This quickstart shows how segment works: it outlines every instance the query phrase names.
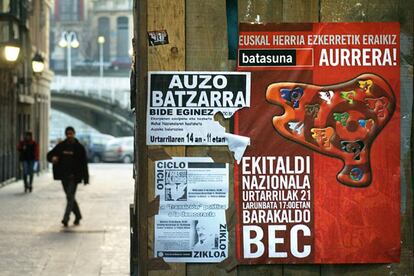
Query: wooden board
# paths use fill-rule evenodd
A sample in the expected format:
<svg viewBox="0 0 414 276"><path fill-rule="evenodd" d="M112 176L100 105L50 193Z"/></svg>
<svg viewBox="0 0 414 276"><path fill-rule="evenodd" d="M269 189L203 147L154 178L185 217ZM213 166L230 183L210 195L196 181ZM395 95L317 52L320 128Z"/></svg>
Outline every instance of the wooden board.
<svg viewBox="0 0 414 276"><path fill-rule="evenodd" d="M196 0L151 0L146 7L148 15L144 31L167 30L170 44L147 48L146 56L138 56L138 60L148 60L147 65L150 70L159 71L166 70L233 71L236 63L227 61L227 34L225 1L219 0L200 1ZM238 0L239 22L253 22L257 19L264 23L271 22L326 22L335 21L339 22L360 21L402 21L401 29L412 39L413 6L412 1L400 1L398 5L394 1L366 0L353 0L349 1L331 0L274 0L270 1L254 0ZM405 178L409 181L403 186L404 206L401 219L402 243L401 264L331 265L269 265L241 266L230 272L219 268L214 264L171 264L171 270L163 271L149 271L149 275L346 275L409 275L413 273L413 239L412 166L409 152L402 155ZM153 162L147 160L139 164L146 166L144 176L139 183L146 185L145 189L137 188L137 195L141 200L141 208L154 198ZM168 154L172 156L207 156L210 147L189 147L165 147ZM139 248L145 251L146 259L152 257L153 235L154 224L153 217L146 220L147 225ZM230 254L234 255L234 231L230 231ZM140 102L146 97L137 97L137 105L145 108L146 102ZM230 178L230 200L233 200L233 179ZM141 116L140 126L138 132L146 126ZM412 64L411 67L411 79L403 79L412 84ZM404 93L412 93L412 91L401 91L404 100ZM140 260L141 264L145 267L145 261ZM141 93L146 93L140 85ZM229 128L227 121L224 125ZM231 168L230 175L234 174ZM145 79L146 75L140 78Z"/></svg>
<svg viewBox="0 0 414 276"><path fill-rule="evenodd" d="M409 151L407 149L401 156L404 177L402 177L401 202L401 260L399 264L381 264L339 265L322 265L321 274L326 275L376 275L414 275L413 262L413 204L412 165ZM401 32L411 32L411 38L412 40L413 20L413 1L401 1L397 3L391 0L379 1L372 1L366 0L358 1L322 0L320 6L321 11L320 14L321 21L328 22L380 22L399 21L401 25ZM401 65L401 76L407 76L411 75L411 79L404 77L401 78L401 110L411 113L413 113L407 105L413 104L407 101L407 97L412 94L412 68L411 74L406 72L407 68ZM408 41L402 41L401 49L412 49L412 44ZM409 136L410 129L406 130L402 129L402 136ZM337 8L341 5L341 9Z"/></svg>
<svg viewBox="0 0 414 276"><path fill-rule="evenodd" d="M282 0L274 1L271 3L263 1L238 0L238 17L239 23L255 22L258 23L257 20L264 23L267 22L280 22L282 18L281 6ZM237 268L237 276L248 276L253 274L256 275L261 276L282 275L283 271L283 265L271 265L273 266L265 265L239 265Z"/></svg>
<svg viewBox="0 0 414 276"><path fill-rule="evenodd" d="M148 22L147 31L151 31L166 30L168 34L169 44L148 47L148 71L185 71L185 0L179 0L174 1L164 0L153 0L148 2ZM170 264L171 270L155 270L149 271L148 275L155 276L167 275L172 276L177 275L185 275L186 268L185 264ZM155 192L154 181L154 162L149 160L148 167L148 188L147 201L153 201ZM148 219L148 254L149 258L153 258L154 234L154 216ZM185 156L185 147L181 146L164 147L165 151L171 156ZM147 147L150 149L155 147Z"/></svg>
<svg viewBox="0 0 414 276"><path fill-rule="evenodd" d="M283 21L283 12L282 8L283 4L283 0L264 1L256 0L250 1L252 0L239 0L239 22L242 23L253 22L258 23L257 20L263 23L267 23L270 22L275 23Z"/></svg>
<svg viewBox="0 0 414 276"><path fill-rule="evenodd" d="M171 269L169 270L149 271L148 275L154 276L171 275L185 275L186 265L184 264L175 264L169 263ZM155 162L149 159L148 166L148 182L149 186L148 189L148 201L152 201L155 196L155 181L154 177L155 171ZM154 244L154 216L148 218L148 254L149 258L153 258L154 256L153 248ZM172 156L176 157L185 156L185 147L170 146L168 147L163 147L166 153ZM151 148L157 148L152 146Z"/></svg>
<svg viewBox="0 0 414 276"><path fill-rule="evenodd" d="M201 1L197 0L186 0L186 29L187 33L186 42L187 47L186 56L186 69L190 71L196 70L213 71L224 71L228 69L227 50L226 8L226 1L218 0Z"/></svg>
<svg viewBox="0 0 414 276"><path fill-rule="evenodd" d="M146 139L146 129L144 128L139 131L139 126L145 126L146 116L146 87L147 89L146 78L148 67L147 57L148 59L147 49L148 45L147 40L147 0L135 1L134 18L134 31L136 42L134 46L135 58L136 62L135 67L136 94L135 96L136 110L135 145L134 149L135 157L134 171L135 183L134 205L136 222L132 222L131 225L135 226L134 239L130 242L134 242L133 246L138 248L132 252L132 261L130 274L134 276L139 275L148 275L148 258L147 249L148 245L147 210L147 196L148 178L147 169L148 165ZM137 259L138 263L133 262Z"/></svg>
<svg viewBox="0 0 414 276"><path fill-rule="evenodd" d="M291 1L283 0L283 22L290 22L294 23L298 22L318 22L319 14L319 1L313 0L297 0ZM308 276L319 275L321 269L320 265L283 265L283 275L293 275Z"/></svg>
<svg viewBox="0 0 414 276"><path fill-rule="evenodd" d="M185 44L185 0L179 0L171 1L167 0L151 0L148 4L148 31L166 30L168 34L169 44L154 46L150 46L148 49L148 71L173 70L181 71L185 69Z"/></svg>
<svg viewBox="0 0 414 276"><path fill-rule="evenodd" d="M319 14L319 1L315 0L283 0L283 22L318 22Z"/></svg>
<svg viewBox="0 0 414 276"><path fill-rule="evenodd" d="M197 0L186 0L186 26L187 32L186 43L187 47L186 56L186 70L191 71L233 71L232 63L227 60L228 54L226 19L226 1L218 0L201 1ZM192 275L196 276L201 275L237 275L235 270L228 273L225 269L218 268L216 264L187 264L187 275ZM186 150L187 156L200 157L207 157L209 149L216 149L220 147L188 146ZM230 172L229 198L232 202L233 194L233 171L231 167ZM229 231L229 250L229 254L234 255L234 243L230 242L234 237L234 231ZM229 129L229 122L224 124Z"/></svg>

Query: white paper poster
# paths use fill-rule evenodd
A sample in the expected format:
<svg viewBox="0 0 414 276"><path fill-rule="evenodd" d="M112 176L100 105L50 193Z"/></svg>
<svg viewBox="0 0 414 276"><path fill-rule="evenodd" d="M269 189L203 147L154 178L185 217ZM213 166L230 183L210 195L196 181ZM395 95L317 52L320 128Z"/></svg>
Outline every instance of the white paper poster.
<svg viewBox="0 0 414 276"><path fill-rule="evenodd" d="M219 112L226 118L230 118L239 109L250 106L250 72L149 72L148 85L147 145L228 145L225 135L225 128L214 120L214 115Z"/></svg>
<svg viewBox="0 0 414 276"><path fill-rule="evenodd" d="M160 212L155 218L155 243L154 256L162 257L169 262L219 262L227 258L228 250L228 235L225 214L228 204L228 192L229 183L228 164L222 163L214 163L211 158L174 158L170 160L156 161L155 166L155 183L156 195L160 196Z"/></svg>
<svg viewBox="0 0 414 276"><path fill-rule="evenodd" d="M170 262L214 263L220 262L228 257L228 234L224 210L217 212L211 212L212 217L192 218L185 217L177 218L172 218L167 215L157 215L155 219L155 257L163 257L165 261Z"/></svg>

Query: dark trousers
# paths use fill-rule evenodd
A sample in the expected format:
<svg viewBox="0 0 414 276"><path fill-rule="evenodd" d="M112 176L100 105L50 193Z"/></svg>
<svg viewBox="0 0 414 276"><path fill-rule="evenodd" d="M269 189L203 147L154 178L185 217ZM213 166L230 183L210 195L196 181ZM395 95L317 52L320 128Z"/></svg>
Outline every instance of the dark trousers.
<svg viewBox="0 0 414 276"><path fill-rule="evenodd" d="M80 220L82 216L81 215L79 207L77 202L76 201L75 196L78 183L76 183L73 177L68 177L63 180L62 181L62 185L66 195L67 201L67 203L64 216L63 221L67 223L69 220L70 214L72 211L75 215L75 220Z"/></svg>
<svg viewBox="0 0 414 276"><path fill-rule="evenodd" d="M25 189L31 189L32 187L33 180L34 168L35 161L33 160L27 160L23 161L23 177Z"/></svg>

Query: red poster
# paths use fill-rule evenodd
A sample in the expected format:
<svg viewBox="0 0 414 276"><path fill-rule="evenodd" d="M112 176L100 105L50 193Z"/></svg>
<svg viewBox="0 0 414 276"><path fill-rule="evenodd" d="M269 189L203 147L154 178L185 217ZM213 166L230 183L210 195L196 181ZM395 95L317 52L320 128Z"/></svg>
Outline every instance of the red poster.
<svg viewBox="0 0 414 276"><path fill-rule="evenodd" d="M235 168L235 191L238 219L236 233L238 261L245 264L292 263L383 263L400 262L400 79L399 23L310 23L306 24L268 24L264 25L240 24L238 59L238 71L252 71L251 107L237 112L234 122L234 130L236 134L250 137L251 141L242 160Z"/></svg>

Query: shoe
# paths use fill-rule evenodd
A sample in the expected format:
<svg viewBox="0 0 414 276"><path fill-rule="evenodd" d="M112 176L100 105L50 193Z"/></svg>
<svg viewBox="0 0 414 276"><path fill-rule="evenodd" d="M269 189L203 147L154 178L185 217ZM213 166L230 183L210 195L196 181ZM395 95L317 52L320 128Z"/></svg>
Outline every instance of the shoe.
<svg viewBox="0 0 414 276"><path fill-rule="evenodd" d="M76 226L80 224L80 217L79 219L75 219L74 224L75 226L76 224Z"/></svg>
<svg viewBox="0 0 414 276"><path fill-rule="evenodd" d="M28 189L28 188L25 187L24 192L25 193L27 193Z"/></svg>
<svg viewBox="0 0 414 276"><path fill-rule="evenodd" d="M68 227L68 222L67 222L63 220L60 222L62 223L64 227Z"/></svg>
<svg viewBox="0 0 414 276"><path fill-rule="evenodd" d="M29 187L29 191L31 194L32 190L32 187Z"/></svg>

